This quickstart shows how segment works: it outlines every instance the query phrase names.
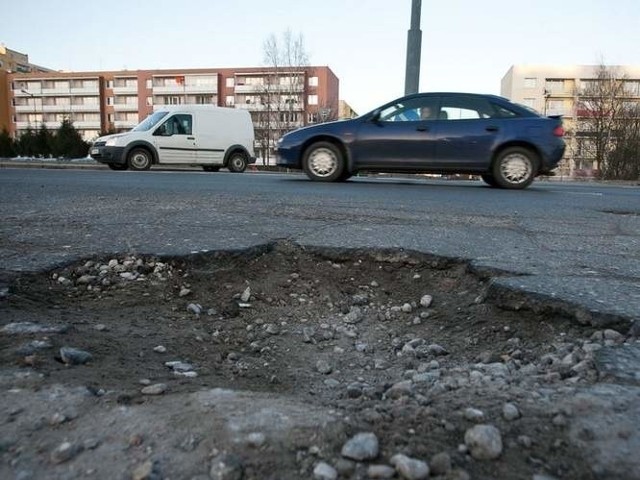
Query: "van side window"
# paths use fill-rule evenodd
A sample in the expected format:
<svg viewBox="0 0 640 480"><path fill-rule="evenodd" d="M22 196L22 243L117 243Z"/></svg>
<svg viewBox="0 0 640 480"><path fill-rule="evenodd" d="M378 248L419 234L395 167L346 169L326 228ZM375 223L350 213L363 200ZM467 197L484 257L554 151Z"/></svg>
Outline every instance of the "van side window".
<svg viewBox="0 0 640 480"><path fill-rule="evenodd" d="M172 116L163 123L158 130L159 134L164 136L179 135L191 135L193 130L192 127L192 115L186 114L178 114Z"/></svg>

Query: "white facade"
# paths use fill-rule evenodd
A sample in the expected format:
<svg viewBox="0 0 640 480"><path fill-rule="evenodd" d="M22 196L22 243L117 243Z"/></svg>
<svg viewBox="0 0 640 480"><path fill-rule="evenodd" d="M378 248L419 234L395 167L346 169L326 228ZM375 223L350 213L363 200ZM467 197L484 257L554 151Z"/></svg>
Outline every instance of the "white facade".
<svg viewBox="0 0 640 480"><path fill-rule="evenodd" d="M554 66L550 65L513 65L501 80L501 95L513 101L530 107L545 115L562 115L567 133L566 138L568 148L560 167L560 173L564 175L574 175L577 171L590 170L590 159L580 157L580 150L578 146L579 134L576 122L580 116L578 100L590 82L597 78L600 66L594 65ZM613 65L606 67L625 83L625 98L631 101L640 102L640 66L619 66Z"/></svg>

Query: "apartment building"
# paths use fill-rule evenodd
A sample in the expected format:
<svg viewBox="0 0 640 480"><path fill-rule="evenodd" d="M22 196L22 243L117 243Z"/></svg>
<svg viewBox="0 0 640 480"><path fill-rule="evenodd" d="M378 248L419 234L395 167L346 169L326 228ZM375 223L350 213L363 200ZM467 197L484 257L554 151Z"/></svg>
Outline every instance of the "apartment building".
<svg viewBox="0 0 640 480"><path fill-rule="evenodd" d="M338 118L339 80L328 66L310 66L292 69L280 70L265 67L244 68L78 72L14 73L7 74L9 132L17 138L26 128L38 128L43 124L48 128L57 129L64 118L69 118L85 139L90 140L105 132L125 131L136 125L157 107L164 105L205 104L247 109L251 114L256 129L257 151L272 148L282 132L313 123Z"/></svg>
<svg viewBox="0 0 640 480"><path fill-rule="evenodd" d="M586 114L580 107L580 101L598 76L599 65L576 66L524 65L514 65L507 72L501 81L501 95L513 101L530 107L545 115L562 115L566 132L567 150L559 169L559 174L569 176L589 174L593 167L593 158L589 158L589 149L583 148L585 142L589 141L587 133L583 131L584 125L583 120ZM620 78L624 85L625 102L640 103L640 66L606 66Z"/></svg>

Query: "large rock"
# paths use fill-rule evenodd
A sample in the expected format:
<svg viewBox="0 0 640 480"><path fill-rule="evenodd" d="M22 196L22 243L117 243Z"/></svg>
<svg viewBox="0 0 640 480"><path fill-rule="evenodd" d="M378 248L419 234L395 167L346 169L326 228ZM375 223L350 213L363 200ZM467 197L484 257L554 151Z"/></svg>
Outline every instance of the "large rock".
<svg viewBox="0 0 640 480"><path fill-rule="evenodd" d="M466 431L465 436L465 443L469 449L473 458L480 460L490 460L498 458L501 454L503 449L501 434L497 428L491 425L477 425Z"/></svg>

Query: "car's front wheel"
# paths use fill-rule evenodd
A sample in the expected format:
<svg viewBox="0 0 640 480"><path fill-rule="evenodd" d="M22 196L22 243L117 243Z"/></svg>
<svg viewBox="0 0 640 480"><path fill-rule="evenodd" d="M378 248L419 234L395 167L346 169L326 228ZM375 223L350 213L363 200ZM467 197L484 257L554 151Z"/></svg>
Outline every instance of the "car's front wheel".
<svg viewBox="0 0 640 480"><path fill-rule="evenodd" d="M339 180L344 177L345 166L343 156L337 146L330 142L322 141L313 144L306 149L303 159L303 168L310 180L328 182Z"/></svg>
<svg viewBox="0 0 640 480"><path fill-rule="evenodd" d="M135 148L130 152L127 163L130 169L139 171L146 170L150 169L152 162L152 158L151 154L148 150L141 148Z"/></svg>
<svg viewBox="0 0 640 480"><path fill-rule="evenodd" d="M527 148L519 147L509 147L499 153L493 165L492 176L498 187L509 189L521 189L525 188L531 184L536 176L539 162L536 154Z"/></svg>

